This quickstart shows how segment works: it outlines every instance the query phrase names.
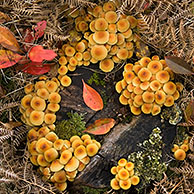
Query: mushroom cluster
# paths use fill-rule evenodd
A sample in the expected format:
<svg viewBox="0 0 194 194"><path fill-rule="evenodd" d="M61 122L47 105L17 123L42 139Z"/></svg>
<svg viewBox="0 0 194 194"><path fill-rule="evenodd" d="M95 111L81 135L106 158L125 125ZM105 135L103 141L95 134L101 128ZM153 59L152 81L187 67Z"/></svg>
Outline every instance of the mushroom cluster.
<svg viewBox="0 0 194 194"><path fill-rule="evenodd" d="M37 126L44 125L53 127L54 122L56 121L56 117L55 112L57 112L60 108L59 102L61 101L61 97L59 93L59 88L60 84L58 80L59 79L53 78L51 80L47 80L47 78L44 79L40 78L42 79L38 81L34 84L29 84L25 86L24 90L26 95L22 98L21 103L20 112L22 113L21 120L25 123L30 126Z"/></svg>
<svg viewBox="0 0 194 194"><path fill-rule="evenodd" d="M78 172L82 171L89 162L91 157L95 155L101 147L100 143L93 139L87 134L82 135L81 138L78 136L73 136L68 140L59 139L57 135L46 126L40 128L36 127L32 128L28 133L28 149L31 155L30 158L31 161L34 165L39 166L39 170L43 175L43 179L54 183L56 187L59 191L64 191L67 186L66 180L71 182L75 179Z"/></svg>
<svg viewBox="0 0 194 194"><path fill-rule="evenodd" d="M151 60L151 58L147 57L142 57L139 61L134 64L128 63L124 66L123 79L117 82L115 87L117 92L120 94L119 100L121 104L130 106L131 111L134 115L138 115L142 112L146 114L150 114L150 113L154 116L160 113L162 105L169 107L174 104L174 101L178 99L183 88L183 86L180 82L175 83L172 81L174 78L174 74L166 64L165 60L160 60L158 56L154 55Z"/></svg>
<svg viewBox="0 0 194 194"><path fill-rule="evenodd" d="M66 76L67 71L74 71L76 67L82 65L87 66L91 63L95 64L99 62L99 68L105 72L109 72L113 70L115 63L119 63L132 57L134 49L134 42L137 42L138 38L134 32L137 27L137 19L132 16L122 15L118 16L116 12L116 6L112 0L103 4L103 6L97 6L93 8L88 8L87 10L81 9L68 14L74 19L75 30L70 32L69 41L63 45L61 50L58 51L60 56L59 61L60 66L58 70L59 76L58 78L63 86L67 86L71 83L70 78Z"/></svg>
<svg viewBox="0 0 194 194"><path fill-rule="evenodd" d="M172 152L174 152L174 156L176 160L178 160L183 161L186 157L186 153L189 149L189 140L187 139L185 139L183 143L183 144L180 145L180 146L176 144L173 145Z"/></svg>
<svg viewBox="0 0 194 194"><path fill-rule="evenodd" d="M132 185L136 185L140 182L140 178L139 177L135 175L134 168L134 163L130 162L127 162L127 160L123 158L122 158L118 161L118 165L111 168L111 173L116 177L112 179L110 183L111 187L115 190L119 190L120 188L124 190L128 190L131 186Z"/></svg>

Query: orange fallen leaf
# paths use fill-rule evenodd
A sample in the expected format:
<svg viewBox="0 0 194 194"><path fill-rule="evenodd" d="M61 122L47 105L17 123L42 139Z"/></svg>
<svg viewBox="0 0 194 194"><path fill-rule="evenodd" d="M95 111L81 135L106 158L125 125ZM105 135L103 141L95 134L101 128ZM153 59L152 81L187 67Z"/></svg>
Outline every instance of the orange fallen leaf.
<svg viewBox="0 0 194 194"><path fill-rule="evenodd" d="M1 26L0 27L0 44L4 47L10 50L15 51L15 52L20 51L20 48L18 43L15 37L9 29L5 27Z"/></svg>
<svg viewBox="0 0 194 194"><path fill-rule="evenodd" d="M24 57L20 55L9 50L0 50L0 69L5 68L12 66L18 62L19 60L23 58Z"/></svg>
<svg viewBox="0 0 194 194"><path fill-rule="evenodd" d="M83 84L83 98L86 105L93 110L98 111L98 110L102 110L103 108L103 101L101 97L98 92L84 82L83 78L82 80Z"/></svg>
<svg viewBox="0 0 194 194"><path fill-rule="evenodd" d="M35 39L37 39L43 36L44 35L44 31L46 28L47 22L43 20L43 21L38 22L36 27L34 28L35 32Z"/></svg>
<svg viewBox="0 0 194 194"><path fill-rule="evenodd" d="M115 120L111 118L102 118L104 119L99 119L97 120L92 124L87 127L86 130L82 131L85 132L90 133L96 135L102 135L108 133L110 130L115 124Z"/></svg>
<svg viewBox="0 0 194 194"><path fill-rule="evenodd" d="M28 55L30 59L34 62L42 62L44 60L50 60L54 59L57 55L53 50L49 50L45 49L40 45L32 47Z"/></svg>

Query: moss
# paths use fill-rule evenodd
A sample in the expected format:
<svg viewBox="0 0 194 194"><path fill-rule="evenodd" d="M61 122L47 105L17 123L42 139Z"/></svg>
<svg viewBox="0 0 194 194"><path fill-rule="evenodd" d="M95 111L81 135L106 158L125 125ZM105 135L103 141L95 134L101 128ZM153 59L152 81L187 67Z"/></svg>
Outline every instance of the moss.
<svg viewBox="0 0 194 194"><path fill-rule="evenodd" d="M86 128L85 125L86 123L82 120L84 120L84 114L81 114L70 112L66 114L69 118L68 120L64 120L57 123L56 126L56 134L60 137L58 138L65 139L69 139L74 135L78 135L78 136L82 135L82 131Z"/></svg>
<svg viewBox="0 0 194 194"><path fill-rule="evenodd" d="M93 73L91 77L87 80L87 83L91 85L94 83L98 86L105 86L105 81L100 78L99 74L95 72L96 73Z"/></svg>
<svg viewBox="0 0 194 194"><path fill-rule="evenodd" d="M105 193L108 189L97 189L85 186L82 186L82 187L84 194L101 194Z"/></svg>

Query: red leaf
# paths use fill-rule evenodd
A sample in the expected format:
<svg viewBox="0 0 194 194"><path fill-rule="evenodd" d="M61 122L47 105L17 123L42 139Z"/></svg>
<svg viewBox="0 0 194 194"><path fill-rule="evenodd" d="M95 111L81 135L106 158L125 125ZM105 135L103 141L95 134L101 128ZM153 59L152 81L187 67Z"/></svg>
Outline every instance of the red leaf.
<svg viewBox="0 0 194 194"><path fill-rule="evenodd" d="M36 27L34 28L35 30L35 39L37 39L43 36L44 35L44 31L46 27L47 23L46 21L41 21L39 22L38 22Z"/></svg>
<svg viewBox="0 0 194 194"><path fill-rule="evenodd" d="M39 46L32 47L28 55L31 60L35 62L42 62L44 60L50 60L54 59L57 55L53 50L48 50L44 49L41 45L37 45Z"/></svg>
<svg viewBox="0 0 194 194"><path fill-rule="evenodd" d="M32 32L31 29L27 28L29 29L26 29L24 38L24 42L27 43L33 43L34 41L34 37ZM25 51L29 52L27 51L33 46L29 44L28 44L24 45L24 47Z"/></svg>
<svg viewBox="0 0 194 194"><path fill-rule="evenodd" d="M43 64L40 62L31 62L27 64L26 64L21 67L21 70L26 73L34 75L38 75L46 73L50 71L51 67L49 64Z"/></svg>
<svg viewBox="0 0 194 194"><path fill-rule="evenodd" d="M11 52L13 51L7 50L0 50L0 69L12 66L18 62L23 56L20 55L16 53Z"/></svg>
<svg viewBox="0 0 194 194"><path fill-rule="evenodd" d="M16 51L20 51L20 48L18 43L16 39L12 33L8 28L1 26L0 27L0 44L4 47L10 50L18 52Z"/></svg>
<svg viewBox="0 0 194 194"><path fill-rule="evenodd" d="M103 109L103 101L101 97L98 92L84 82L83 78L82 80L83 84L83 98L86 105L93 110L97 111Z"/></svg>
<svg viewBox="0 0 194 194"><path fill-rule="evenodd" d="M111 118L104 118L102 119L96 120L93 124L89 125L83 132L87 132L95 135L102 135L108 133L110 130L115 124L115 120Z"/></svg>

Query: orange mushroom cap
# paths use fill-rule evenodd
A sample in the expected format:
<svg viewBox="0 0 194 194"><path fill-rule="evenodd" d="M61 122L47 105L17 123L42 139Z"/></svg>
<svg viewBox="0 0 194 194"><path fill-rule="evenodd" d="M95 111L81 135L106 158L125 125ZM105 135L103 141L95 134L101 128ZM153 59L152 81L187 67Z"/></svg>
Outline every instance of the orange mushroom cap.
<svg viewBox="0 0 194 194"><path fill-rule="evenodd" d="M93 156L97 153L99 149L97 145L94 143L88 145L87 144L86 149L88 156L92 157Z"/></svg>
<svg viewBox="0 0 194 194"><path fill-rule="evenodd" d="M99 67L103 72L109 72L113 70L114 66L114 62L110 59L105 59L100 62Z"/></svg>
<svg viewBox="0 0 194 194"><path fill-rule="evenodd" d="M65 166L65 170L69 172L75 171L79 166L79 161L80 160L76 159L77 158L73 156L68 162Z"/></svg>
<svg viewBox="0 0 194 194"><path fill-rule="evenodd" d="M63 183L67 180L66 176L66 172L63 170L59 170L61 171L55 172L53 176L54 176L54 180L58 183Z"/></svg>
<svg viewBox="0 0 194 194"><path fill-rule="evenodd" d="M44 152L44 156L47 162L50 162L54 160L58 157L58 153L56 149L55 148L51 148L49 149Z"/></svg>
<svg viewBox="0 0 194 194"><path fill-rule="evenodd" d="M106 20L103 18L99 18L95 20L95 29L98 31L102 31L107 29L108 28L108 24Z"/></svg>
<svg viewBox="0 0 194 194"><path fill-rule="evenodd" d="M141 179L137 176L133 176L129 179L131 179L131 183L132 185L136 185L139 184L140 180Z"/></svg>
<svg viewBox="0 0 194 194"><path fill-rule="evenodd" d="M107 48L106 50L105 46L101 45L96 45L92 47L91 52L92 57L97 60L102 60L106 58L107 54Z"/></svg>
<svg viewBox="0 0 194 194"><path fill-rule="evenodd" d="M129 179L125 180L119 180L119 186L124 190L128 190L131 186L131 180Z"/></svg>
<svg viewBox="0 0 194 194"><path fill-rule="evenodd" d="M178 149L174 152L174 156L176 160L178 160L182 161L186 158L186 154L184 150L182 149Z"/></svg>
<svg viewBox="0 0 194 194"><path fill-rule="evenodd" d="M30 121L33 125L38 126L42 124L44 120L44 112L40 111L37 111L35 110L30 113L30 118L29 116Z"/></svg>

